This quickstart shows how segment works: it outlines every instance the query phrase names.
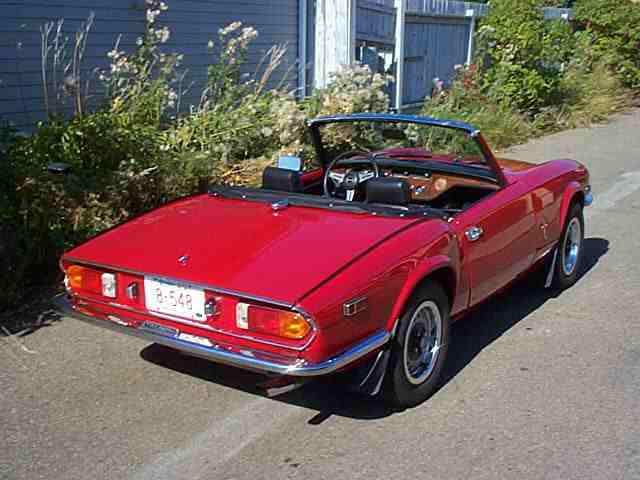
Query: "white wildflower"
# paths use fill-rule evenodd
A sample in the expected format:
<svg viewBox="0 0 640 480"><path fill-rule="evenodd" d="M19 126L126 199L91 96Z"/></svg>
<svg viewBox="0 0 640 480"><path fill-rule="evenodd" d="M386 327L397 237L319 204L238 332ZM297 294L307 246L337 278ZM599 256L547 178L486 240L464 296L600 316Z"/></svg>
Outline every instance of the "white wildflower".
<svg viewBox="0 0 640 480"><path fill-rule="evenodd" d="M219 29L219 33L221 36L225 36L235 31L243 25L240 21L237 21L230 24L223 28Z"/></svg>
<svg viewBox="0 0 640 480"><path fill-rule="evenodd" d="M170 89L167 94L167 104L170 108L174 108L177 98L178 100L178 95L176 91Z"/></svg>
<svg viewBox="0 0 640 480"><path fill-rule="evenodd" d="M157 38L160 43L164 43L168 41L170 37L170 32L169 27L165 26L155 31L155 34Z"/></svg>
<svg viewBox="0 0 640 480"><path fill-rule="evenodd" d="M156 18L160 13L160 12L161 11L157 10L148 9L146 13L147 21L148 23L152 24L155 22Z"/></svg>

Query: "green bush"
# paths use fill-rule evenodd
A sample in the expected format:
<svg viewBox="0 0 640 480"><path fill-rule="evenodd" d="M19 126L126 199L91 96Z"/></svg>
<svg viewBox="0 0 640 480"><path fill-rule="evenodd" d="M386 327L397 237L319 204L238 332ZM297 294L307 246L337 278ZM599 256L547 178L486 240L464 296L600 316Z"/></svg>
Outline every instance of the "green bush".
<svg viewBox="0 0 640 480"><path fill-rule="evenodd" d="M482 88L483 79L481 73L474 64L467 68L461 67L451 88L443 91L426 102L420 113L424 115L440 118L451 118L469 123L481 130L488 141L495 148L502 148L517 143L523 143L534 135L535 131L526 116L520 113L507 102L497 102L484 95Z"/></svg>
<svg viewBox="0 0 640 480"><path fill-rule="evenodd" d="M631 0L621 0L617 1L605 0L579 0L575 5L574 14L577 21L581 23L592 44L593 53L597 59L601 59L620 78L624 85L634 88L640 87L640 4Z"/></svg>
<svg viewBox="0 0 640 480"><path fill-rule="evenodd" d="M574 49L574 38L569 25L563 21L544 21L542 6L540 0L497 0L491 3L490 14L484 19L478 35L478 51L477 56L484 69L483 92L496 102L512 104L521 111L533 114L557 100L559 84L565 64L570 59Z"/></svg>
<svg viewBox="0 0 640 480"><path fill-rule="evenodd" d="M635 7L635 13L623 16L619 7L612 8L608 14L605 5L612 5L609 1L585 0L578 2L577 12L583 19L593 15L594 23L585 22L588 30L573 32L570 23L560 20L544 21L541 0L496 0L491 3L490 14L482 21L478 34L476 65L461 69L451 88L439 94L424 104L423 114L460 119L480 127L495 147L501 148L523 142L529 138L547 132L587 125L603 119L626 104L628 94L613 75L613 64L617 61L621 62L617 71L631 72L629 65L621 60L622 52L628 52L615 42L633 39L640 22L631 27L624 23L636 18L640 8ZM609 24L609 35L594 35L594 25L613 21L612 17L620 22L619 29L612 33L613 25ZM635 59L639 61L638 50L640 44L636 40ZM630 30L629 36L621 35L622 29ZM606 53L605 46L611 47Z"/></svg>

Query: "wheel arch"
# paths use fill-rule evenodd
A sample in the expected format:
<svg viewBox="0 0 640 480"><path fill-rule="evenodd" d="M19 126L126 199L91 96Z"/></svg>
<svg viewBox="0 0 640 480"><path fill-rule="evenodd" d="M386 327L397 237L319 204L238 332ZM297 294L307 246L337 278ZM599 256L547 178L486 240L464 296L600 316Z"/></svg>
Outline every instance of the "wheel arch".
<svg viewBox="0 0 640 480"><path fill-rule="evenodd" d="M561 228L565 224L568 213L571 207L574 203L579 202L581 206L584 206L585 198L582 186L576 181L572 181L567 186L564 191L560 211L560 224Z"/></svg>
<svg viewBox="0 0 640 480"><path fill-rule="evenodd" d="M437 282L443 289L448 298L450 309L454 303L458 282L458 278L453 264L450 258L443 255L439 255L434 257L430 257L419 265L412 273L405 283L394 305L387 327L388 330L393 330L403 312L408 301L421 287L430 282Z"/></svg>

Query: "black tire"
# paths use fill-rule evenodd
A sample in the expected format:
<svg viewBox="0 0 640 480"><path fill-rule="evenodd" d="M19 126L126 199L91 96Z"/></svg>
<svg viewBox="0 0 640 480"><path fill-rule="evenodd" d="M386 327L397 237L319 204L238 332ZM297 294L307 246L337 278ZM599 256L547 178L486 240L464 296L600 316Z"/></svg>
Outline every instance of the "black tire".
<svg viewBox="0 0 640 480"><path fill-rule="evenodd" d="M583 208L580 203L574 202L570 207L558 245L552 283L553 288L560 290L566 289L573 285L578 280L583 256L584 230L584 223ZM572 252L577 240L577 252ZM575 228L579 228L579 232L575 233Z"/></svg>
<svg viewBox="0 0 640 480"><path fill-rule="evenodd" d="M450 313L449 300L443 289L438 283L430 282L419 288L411 297L400 320L395 334L392 340L391 355L383 386L382 394L385 401L397 408L407 408L420 404L431 396L440 384L443 367L446 361L450 336ZM440 318L440 339L434 360L428 360L430 367L417 361L416 372L420 372L420 364L425 368L421 376L416 373L412 376L409 365L412 361L412 355L421 356L418 350L425 336L420 337L419 332L423 320L429 325L428 320L421 319L423 314L430 315L433 323L435 316L433 306L437 307ZM434 350L428 347L423 347L422 353ZM424 379L419 377L426 374Z"/></svg>

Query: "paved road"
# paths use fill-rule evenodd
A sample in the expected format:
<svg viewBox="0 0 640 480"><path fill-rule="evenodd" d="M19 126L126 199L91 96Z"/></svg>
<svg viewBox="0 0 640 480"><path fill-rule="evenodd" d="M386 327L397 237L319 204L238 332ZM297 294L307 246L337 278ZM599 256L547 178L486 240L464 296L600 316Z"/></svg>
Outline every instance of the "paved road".
<svg viewBox="0 0 640 480"><path fill-rule="evenodd" d="M256 395L253 375L219 367L66 319L20 339L0 338L0 479L266 479L283 478L576 479L640 479L640 292L640 110L620 117L606 126L557 134L515 149L514 155L537 161L564 156L580 159L590 167L597 201L587 217L586 266L584 275L574 288L556 297L539 289L540 277L524 280L454 327L454 345L446 382L434 397L419 407L397 414L319 382L275 400Z"/></svg>

